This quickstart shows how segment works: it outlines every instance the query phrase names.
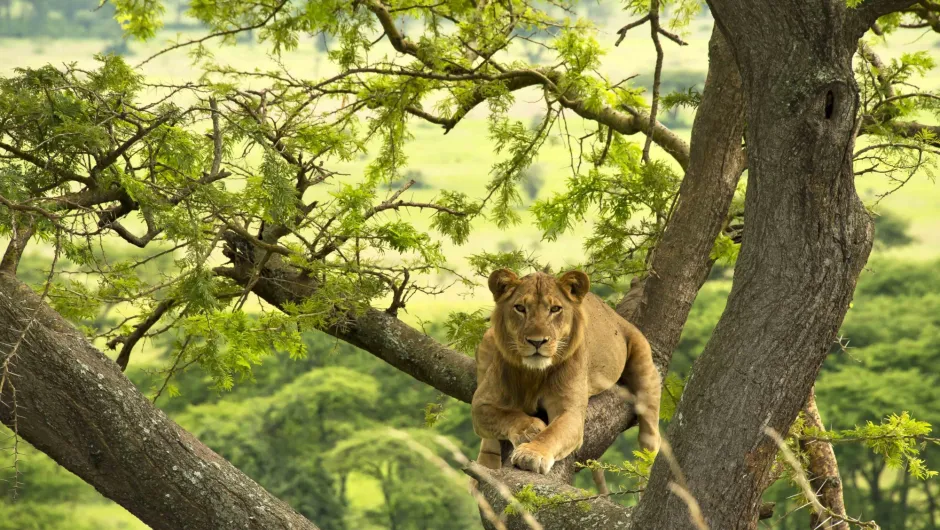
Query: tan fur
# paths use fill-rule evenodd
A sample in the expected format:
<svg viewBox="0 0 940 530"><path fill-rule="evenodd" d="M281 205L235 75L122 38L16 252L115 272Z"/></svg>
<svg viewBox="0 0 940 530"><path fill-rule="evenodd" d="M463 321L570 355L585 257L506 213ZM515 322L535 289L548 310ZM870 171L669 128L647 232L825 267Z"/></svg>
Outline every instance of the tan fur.
<svg viewBox="0 0 940 530"><path fill-rule="evenodd" d="M660 377L652 361L650 346L639 330L621 317L599 298L588 291L590 282L584 272L572 271L556 277L541 272L520 278L504 268L490 275L489 286L497 303L476 357L478 386L472 400L472 418L475 431L482 439L478 462L496 470L501 466L498 440L509 440L515 447L510 461L517 467L546 474L555 462L564 458L582 445L588 399L622 381L636 398L641 448L657 451L659 446L658 420L660 397ZM549 424L533 416L540 407L547 412Z"/></svg>

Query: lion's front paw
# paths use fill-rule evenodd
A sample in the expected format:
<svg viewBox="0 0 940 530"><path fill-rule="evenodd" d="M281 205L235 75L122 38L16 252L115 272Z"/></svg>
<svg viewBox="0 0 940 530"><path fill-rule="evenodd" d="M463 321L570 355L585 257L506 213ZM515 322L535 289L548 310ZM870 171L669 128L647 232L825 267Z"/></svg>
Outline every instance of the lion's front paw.
<svg viewBox="0 0 940 530"><path fill-rule="evenodd" d="M514 447L518 447L531 441L546 428L546 424L540 419L533 417L529 417L527 423L520 429L514 432L511 432L509 438Z"/></svg>
<svg viewBox="0 0 940 530"><path fill-rule="evenodd" d="M543 474L547 474L552 467L555 461L549 454L531 443L525 443L515 448L511 456L511 463L521 469Z"/></svg>

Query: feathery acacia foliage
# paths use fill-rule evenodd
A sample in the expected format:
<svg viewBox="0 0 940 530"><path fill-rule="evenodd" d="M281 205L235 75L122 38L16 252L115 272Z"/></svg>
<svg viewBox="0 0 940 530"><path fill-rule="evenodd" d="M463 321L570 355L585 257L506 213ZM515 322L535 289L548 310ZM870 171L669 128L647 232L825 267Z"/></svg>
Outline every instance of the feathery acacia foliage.
<svg viewBox="0 0 940 530"><path fill-rule="evenodd" d="M414 295L438 293L452 283L475 286L478 276L496 267L541 269L538 259L519 250L480 253L462 264L449 262L445 248L466 243L476 222L492 222L503 229L519 222L524 177L550 138L562 138L573 159L565 192L536 201L531 210L545 239L552 240L590 221L583 264L596 283L616 287L650 272L651 260L677 205L682 170L689 166L689 146L657 120L660 108L699 107L704 96L693 88L659 97L662 56L659 36L678 44L700 1L627 2L626 13L648 20L659 51L652 95L632 80L617 81L600 72L606 47L572 1L555 2L446 0L429 5L402 0L241 2L191 1L189 14L208 28L208 38L175 43L171 48L187 48L201 76L194 82L175 86L153 85L118 56L100 56L95 70L74 66L20 69L0 83L0 235L13 241L0 269L14 270L27 241L56 242L68 263L50 286L48 298L55 309L116 350L123 369L141 341L166 335L175 347L167 377L198 363L220 389L229 389L276 349L299 359L307 353L301 334L315 329L341 335L378 307L394 317ZM908 120L940 110L940 95L915 88L916 78L935 66L927 54L909 54L885 64L864 45L855 71L862 97L856 131L866 140L854 154L857 175L884 174L902 187L917 172L930 176L938 149L936 128ZM497 154L486 185L473 194L444 189L429 201L414 201L405 174L413 125L426 122L450 131L477 108L487 113L488 133ZM335 71L321 79L299 79L275 60L268 71L243 71L215 60L207 44L210 37L229 45L249 30L275 54L297 48L304 39L327 34L332 40L329 58ZM116 17L129 37L151 40L160 31L164 9L161 0L113 0ZM709 257L730 264L738 257L745 188L743 184ZM485 313L454 313L445 326L455 349L472 352L485 325ZM546 110L534 127L513 118L511 110L521 90L535 91ZM916 476L927 477L914 449L901 443L872 446L890 462L906 462ZM520 41L534 42L546 49L544 59L529 65L506 52ZM90 323L114 306L128 316L114 329L99 330ZM920 13L882 16L879 32L899 31ZM900 415L891 427L925 437L924 426ZM346 175L338 167L362 156L370 160L362 174ZM868 441L885 435L887 426L869 426L855 433ZM569 119L588 134L576 139L568 129ZM345 450L374 449L362 438ZM668 391L672 404L663 411L670 416L679 399ZM120 243L124 255L104 250ZM677 379L667 379L667 389L678 390ZM264 300L256 312L253 294Z"/></svg>

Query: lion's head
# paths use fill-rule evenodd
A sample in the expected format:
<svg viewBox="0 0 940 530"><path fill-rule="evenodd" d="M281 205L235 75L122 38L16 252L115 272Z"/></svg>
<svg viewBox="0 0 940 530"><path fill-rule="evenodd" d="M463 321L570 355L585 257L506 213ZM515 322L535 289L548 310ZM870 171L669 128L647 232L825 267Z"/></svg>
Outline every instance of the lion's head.
<svg viewBox="0 0 940 530"><path fill-rule="evenodd" d="M580 271L570 271L557 277L542 272L530 274L521 278L507 268L492 272L489 278L489 287L497 304L491 318L498 348L504 359L512 365L538 371L545 370L566 360L579 346L583 337L584 319L581 304L589 289L590 281L587 275Z"/></svg>

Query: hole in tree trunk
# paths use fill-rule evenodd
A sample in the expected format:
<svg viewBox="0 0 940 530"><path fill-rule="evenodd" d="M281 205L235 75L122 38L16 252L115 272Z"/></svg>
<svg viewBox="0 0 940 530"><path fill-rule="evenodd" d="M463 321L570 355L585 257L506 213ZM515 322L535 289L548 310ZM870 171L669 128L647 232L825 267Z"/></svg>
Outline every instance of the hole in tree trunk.
<svg viewBox="0 0 940 530"><path fill-rule="evenodd" d="M825 108L824 112L826 120L831 119L833 113L835 104L833 91L829 90L826 94Z"/></svg>

